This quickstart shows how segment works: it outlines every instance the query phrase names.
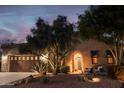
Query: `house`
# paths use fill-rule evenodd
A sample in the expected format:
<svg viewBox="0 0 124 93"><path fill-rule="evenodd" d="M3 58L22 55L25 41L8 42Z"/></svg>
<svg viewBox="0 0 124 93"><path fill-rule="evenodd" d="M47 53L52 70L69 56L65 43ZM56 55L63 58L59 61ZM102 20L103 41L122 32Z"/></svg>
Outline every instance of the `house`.
<svg viewBox="0 0 124 93"><path fill-rule="evenodd" d="M85 41L83 41L79 44L75 46L75 48L65 59L65 65L66 65L70 67L70 72L83 71L84 71L89 68L92 68L93 66L100 65L113 65L114 63L113 59L110 52L108 51L109 47L104 43L91 39ZM17 47L18 46L14 46L14 47L2 49L4 50L4 53L2 59L2 65L1 67L2 71L13 72L25 72L32 71L31 69L33 62L40 60L40 56L38 56L31 54L27 54L23 55L19 54Z"/></svg>
<svg viewBox="0 0 124 93"><path fill-rule="evenodd" d="M70 67L70 72L80 71L84 71L83 72L89 68L91 68L95 66L105 65L103 66L113 65L114 63L111 53L108 49L109 49L109 46L104 43L91 39L90 40L82 41L83 42L76 47L75 46L75 50L68 55L66 59L66 65Z"/></svg>

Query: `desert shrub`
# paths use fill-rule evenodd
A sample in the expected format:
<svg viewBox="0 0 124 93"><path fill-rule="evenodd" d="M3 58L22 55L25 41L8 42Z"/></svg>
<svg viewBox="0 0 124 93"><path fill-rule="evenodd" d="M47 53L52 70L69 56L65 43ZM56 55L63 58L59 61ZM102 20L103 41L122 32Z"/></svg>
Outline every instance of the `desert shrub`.
<svg viewBox="0 0 124 93"><path fill-rule="evenodd" d="M124 83L122 83L120 88L124 88Z"/></svg>
<svg viewBox="0 0 124 93"><path fill-rule="evenodd" d="M33 66L33 71L37 72L44 75L46 74L48 66L48 64L43 61L38 61L34 63Z"/></svg>
<svg viewBox="0 0 124 93"><path fill-rule="evenodd" d="M116 75L116 79L120 80L124 80L124 68L122 66Z"/></svg>
<svg viewBox="0 0 124 93"><path fill-rule="evenodd" d="M49 78L46 76L44 76L43 79L43 83L45 84L49 82Z"/></svg>
<svg viewBox="0 0 124 93"><path fill-rule="evenodd" d="M68 66L62 66L61 68L61 72L64 73L68 73L70 71L70 67Z"/></svg>
<svg viewBox="0 0 124 93"><path fill-rule="evenodd" d="M83 81L83 83L86 79L86 77L82 74L83 75L79 75L77 78L78 81Z"/></svg>

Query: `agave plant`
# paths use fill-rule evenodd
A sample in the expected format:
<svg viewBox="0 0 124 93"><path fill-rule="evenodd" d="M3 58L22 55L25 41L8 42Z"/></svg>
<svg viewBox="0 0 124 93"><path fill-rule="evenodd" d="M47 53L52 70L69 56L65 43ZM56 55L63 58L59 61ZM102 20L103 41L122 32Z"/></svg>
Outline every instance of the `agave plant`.
<svg viewBox="0 0 124 93"><path fill-rule="evenodd" d="M41 74L45 74L47 71L48 65L49 64L41 60L36 62L35 62L33 66L33 71L35 71Z"/></svg>

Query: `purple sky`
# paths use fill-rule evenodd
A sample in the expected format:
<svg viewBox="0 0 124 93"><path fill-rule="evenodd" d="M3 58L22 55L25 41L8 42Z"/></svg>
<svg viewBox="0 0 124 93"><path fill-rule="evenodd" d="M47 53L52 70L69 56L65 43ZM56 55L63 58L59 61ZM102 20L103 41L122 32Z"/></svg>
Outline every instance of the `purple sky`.
<svg viewBox="0 0 124 93"><path fill-rule="evenodd" d="M0 8L0 40L5 39L16 39L18 43L19 42L24 42L27 35L28 34L30 34L30 30L34 25L35 23L37 18L40 17L47 21L51 23L57 16L58 15L63 15L67 16L69 21L74 23L77 22L78 19L77 18L78 16L76 15L81 14L89 7L87 6L76 6L78 5L73 6L69 5L70 6L55 6L53 5L49 6L43 5L39 6L37 5L29 6L31 5L23 6L11 6L5 5L7 6L1 5Z"/></svg>

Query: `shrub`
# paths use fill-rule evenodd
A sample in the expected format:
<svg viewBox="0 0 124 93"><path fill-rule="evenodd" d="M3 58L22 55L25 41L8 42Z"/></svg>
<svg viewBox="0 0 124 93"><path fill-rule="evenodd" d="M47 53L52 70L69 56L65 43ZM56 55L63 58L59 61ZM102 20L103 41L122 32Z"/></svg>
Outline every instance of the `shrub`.
<svg viewBox="0 0 124 93"><path fill-rule="evenodd" d="M124 80L124 68L120 68L119 72L116 74L116 78L119 80Z"/></svg>
<svg viewBox="0 0 124 93"><path fill-rule="evenodd" d="M42 61L38 61L34 63L33 67L33 71L35 71L43 75L45 75L48 67L48 64Z"/></svg>
<svg viewBox="0 0 124 93"><path fill-rule="evenodd" d="M45 84L49 82L49 78L46 76L44 76L43 79L43 83Z"/></svg>
<svg viewBox="0 0 124 93"><path fill-rule="evenodd" d="M78 81L82 81L85 82L86 77L83 75L79 75L77 78Z"/></svg>
<svg viewBox="0 0 124 93"><path fill-rule="evenodd" d="M115 66L108 66L108 76L113 79L115 79L116 75L115 74Z"/></svg>
<svg viewBox="0 0 124 93"><path fill-rule="evenodd" d="M122 83L120 88L124 88L124 83Z"/></svg>
<svg viewBox="0 0 124 93"><path fill-rule="evenodd" d="M61 68L61 72L63 73L67 73L66 74L70 71L70 67L68 66L62 66Z"/></svg>

